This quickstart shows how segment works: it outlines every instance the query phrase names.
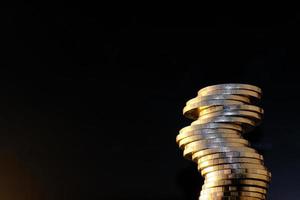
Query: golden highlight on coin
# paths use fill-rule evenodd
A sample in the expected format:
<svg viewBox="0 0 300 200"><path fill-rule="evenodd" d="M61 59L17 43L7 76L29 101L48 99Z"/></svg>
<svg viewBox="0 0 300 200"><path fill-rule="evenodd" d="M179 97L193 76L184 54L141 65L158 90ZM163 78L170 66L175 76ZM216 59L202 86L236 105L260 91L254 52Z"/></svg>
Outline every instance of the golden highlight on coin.
<svg viewBox="0 0 300 200"><path fill-rule="evenodd" d="M194 120L190 126L182 128L176 138L176 142L183 151L184 157L193 161L198 164L198 170L205 179L199 199L204 200L231 199L266 199L267 190L271 179L271 174L264 164L263 156L253 149L248 141L243 138L243 133L251 131L256 126L260 124L264 113L263 109L256 104L262 95L262 91L259 87L247 84L220 84L206 87L198 91L198 96L188 101L183 109L183 115L188 118Z"/></svg>

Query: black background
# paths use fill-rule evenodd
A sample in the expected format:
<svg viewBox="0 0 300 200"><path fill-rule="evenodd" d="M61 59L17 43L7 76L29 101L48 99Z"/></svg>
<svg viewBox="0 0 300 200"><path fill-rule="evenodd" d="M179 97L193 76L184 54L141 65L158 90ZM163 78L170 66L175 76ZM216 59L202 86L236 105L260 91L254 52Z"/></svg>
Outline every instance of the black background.
<svg viewBox="0 0 300 200"><path fill-rule="evenodd" d="M300 14L291 10L271 10L228 12L207 11L205 7L193 10L167 9L145 11L147 6L137 12L87 4L72 5L62 2L54 5L47 5L19 3L3 10L1 38L2 62L0 77L0 199L43 199L48 200L105 199L111 200L158 199L197 199L203 181L194 164L184 159L175 141L178 130L192 122L182 117L182 109L186 101L196 95L197 90L207 85L231 82L251 83L259 86L264 90L263 104L266 114L263 124L247 137L255 148L264 155L266 164L273 174L273 178L269 195L270 199L296 199L300 194L298 186L300 176L299 169L300 138L299 125L299 99L300 79L298 70L299 64L299 26Z"/></svg>

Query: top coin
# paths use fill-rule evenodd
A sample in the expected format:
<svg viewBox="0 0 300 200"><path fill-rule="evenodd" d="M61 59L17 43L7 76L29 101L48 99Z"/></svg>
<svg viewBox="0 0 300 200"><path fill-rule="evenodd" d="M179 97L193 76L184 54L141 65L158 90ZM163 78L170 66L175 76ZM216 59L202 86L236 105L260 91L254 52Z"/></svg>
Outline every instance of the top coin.
<svg viewBox="0 0 300 200"><path fill-rule="evenodd" d="M261 88L258 87L253 85L248 84L230 83L228 84L220 84L216 85L208 86L199 90L198 92L199 96L201 94L203 94L209 91L216 90L225 90L238 89L242 89L254 91L258 93L262 93L262 92Z"/></svg>

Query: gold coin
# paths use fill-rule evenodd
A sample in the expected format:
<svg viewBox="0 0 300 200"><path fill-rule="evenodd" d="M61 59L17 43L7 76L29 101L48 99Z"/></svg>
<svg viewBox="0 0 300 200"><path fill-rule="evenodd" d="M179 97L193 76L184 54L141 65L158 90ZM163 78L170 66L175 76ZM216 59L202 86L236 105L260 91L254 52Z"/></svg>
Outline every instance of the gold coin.
<svg viewBox="0 0 300 200"><path fill-rule="evenodd" d="M220 111L211 113L205 115L201 115L198 119L202 120L208 118L212 118L220 116L236 116L245 117L256 120L257 121L261 120L262 117L261 114L259 114L255 112L250 111L236 110L222 110L224 111Z"/></svg>
<svg viewBox="0 0 300 200"><path fill-rule="evenodd" d="M262 199L264 199L267 197L263 194L254 192L244 191L235 191L225 192L221 191L219 192L201 192L201 196L215 197L218 196L216 197L231 196L238 197L242 196L249 197L254 197Z"/></svg>
<svg viewBox="0 0 300 200"><path fill-rule="evenodd" d="M208 177L212 177L216 176L223 175L239 173L246 173L259 174L271 177L271 173L267 170L263 169L254 169L248 168L250 169L229 169L221 170L210 172L206 174L202 174L203 176Z"/></svg>
<svg viewBox="0 0 300 200"><path fill-rule="evenodd" d="M211 172L216 171L227 169L261 169L268 170L264 166L260 164L246 163L232 163L230 164L223 164L214 166L210 166L206 168L202 169L201 174L205 175L206 174ZM199 170L199 167L198 168Z"/></svg>
<svg viewBox="0 0 300 200"><path fill-rule="evenodd" d="M219 159L216 159L210 160L203 162L198 162L198 169L202 169L207 167L222 164L239 163L246 163L259 164L263 164L263 161L259 159L251 158L223 158Z"/></svg>
<svg viewBox="0 0 300 200"><path fill-rule="evenodd" d="M199 159L198 162L203 162L209 160L220 158L235 157L241 157L254 158L258 159L263 160L263 156L257 153L248 152L234 151L230 151L232 152L217 153L205 156Z"/></svg>
<svg viewBox="0 0 300 200"><path fill-rule="evenodd" d="M235 143L237 142L232 143L222 142L218 142L220 143L215 143L204 145L193 146L189 147L185 147L184 151L183 152L184 157L191 159L192 158L192 154L197 152L200 151L207 149L211 149L220 148L225 146L229 148L230 147L246 147L245 144L241 143Z"/></svg>
<svg viewBox="0 0 300 200"><path fill-rule="evenodd" d="M241 153L245 152L250 153L256 153L256 150L252 148L243 146L244 147L223 147L211 149L207 149L200 151L195 152L192 156L193 160L197 160L201 158L202 157L213 154L218 153L241 152Z"/></svg>
<svg viewBox="0 0 300 200"><path fill-rule="evenodd" d="M198 96L204 96L220 94L227 95L238 95L245 96L257 99L259 99L261 98L261 94L257 92L249 90L241 89L219 89L217 90L212 90L199 93L198 92Z"/></svg>
<svg viewBox="0 0 300 200"><path fill-rule="evenodd" d="M222 138L221 137L217 138L210 139L195 141L190 143L186 145L186 148L190 148L196 146L207 145L215 143L241 143L247 145L249 145L249 142L246 140L242 138Z"/></svg>
<svg viewBox="0 0 300 200"><path fill-rule="evenodd" d="M205 87L199 90L198 93L201 93L209 91L224 89L229 89L227 90L234 89L242 89L254 91L258 93L262 93L262 92L261 88L258 87L253 85L247 84L233 83L229 83L231 84L219 84Z"/></svg>
<svg viewBox="0 0 300 200"><path fill-rule="evenodd" d="M235 145L242 146L248 146L249 144L250 143L246 140L241 138L212 138L214 139L201 140L195 141L185 145L185 149L184 151L186 152L190 150L196 150L194 151L202 150L207 148L222 147L226 145L227 146L234 146L231 144L238 143L234 145L237 146Z"/></svg>
<svg viewBox="0 0 300 200"><path fill-rule="evenodd" d="M225 180L209 181L210 182L204 181L203 189L219 186L228 185L251 185L268 189L268 184L266 182L258 180L254 180L240 179L233 179L231 180Z"/></svg>
<svg viewBox="0 0 300 200"><path fill-rule="evenodd" d="M200 196L199 199L200 200L261 200L260 198L252 197L242 196L238 197L234 196L233 197L231 196L215 197Z"/></svg>
<svg viewBox="0 0 300 200"><path fill-rule="evenodd" d="M194 98L187 101L186 105L191 105L191 106L196 103L196 104L202 101L215 100L235 100L243 102L248 104L250 103L250 99L248 97L237 95L219 94L215 94L217 95L198 96Z"/></svg>
<svg viewBox="0 0 300 200"><path fill-rule="evenodd" d="M196 135L203 135L203 136L211 134L219 134L217 133L224 134L240 134L240 131L232 129L220 128L216 129L186 129L178 134L176 138L177 143L179 143L179 141L188 137Z"/></svg>
<svg viewBox="0 0 300 200"><path fill-rule="evenodd" d="M197 119L199 115L199 112L204 109L215 106L224 105L228 105L245 104L241 101L233 100L205 100L203 101L188 105L185 106L183 110L183 115L188 118L193 119Z"/></svg>
<svg viewBox="0 0 300 200"><path fill-rule="evenodd" d="M202 116L211 113L220 111L229 110L237 110L250 111L255 112L262 115L264 114L264 110L261 108L257 106L253 105L240 104L238 105L223 105L211 107L209 107L200 111L200 116Z"/></svg>
<svg viewBox="0 0 300 200"><path fill-rule="evenodd" d="M267 190L259 187L251 186L220 186L222 187L217 187L209 188L202 190L201 193L204 192L204 193L207 192L217 192L224 191L222 192L239 191L246 191L259 193L264 194L268 193L267 192Z"/></svg>
<svg viewBox="0 0 300 200"><path fill-rule="evenodd" d="M189 137L187 137L179 141L178 142L180 148L184 148L185 146L186 145L196 141L203 141L212 139L223 138L241 138L241 135L238 133L237 132L233 133L215 133L215 132L210 134L206 134L200 135L201 134L195 135L193 135Z"/></svg>
<svg viewBox="0 0 300 200"><path fill-rule="evenodd" d="M211 123L204 124L200 125L202 124L193 125L182 128L179 132L180 134L184 134L182 133L192 131L194 130L207 129L230 129L240 131L242 131L241 127L239 125L233 124L225 124L215 123L211 122Z"/></svg>
<svg viewBox="0 0 300 200"><path fill-rule="evenodd" d="M214 117L202 119L198 119L192 123L192 125L197 124L204 124L209 123L213 121L215 123L232 123L245 125L250 126L256 126L257 123L254 123L256 122L247 118L242 117L222 116L216 116L218 117Z"/></svg>
<svg viewBox="0 0 300 200"><path fill-rule="evenodd" d="M243 173L239 173L237 174L226 174L215 176L205 177L205 181L209 182L212 181L221 180L238 179L252 179L261 180L266 182L270 182L270 177L266 175L257 174Z"/></svg>

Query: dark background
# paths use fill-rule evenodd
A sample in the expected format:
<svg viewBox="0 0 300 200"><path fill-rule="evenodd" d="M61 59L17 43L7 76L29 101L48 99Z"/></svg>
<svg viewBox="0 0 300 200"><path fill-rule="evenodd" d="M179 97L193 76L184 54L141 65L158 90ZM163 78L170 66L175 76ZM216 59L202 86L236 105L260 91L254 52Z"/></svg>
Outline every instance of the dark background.
<svg viewBox="0 0 300 200"><path fill-rule="evenodd" d="M248 83L260 86L264 90L263 104L266 113L264 123L247 137L264 156L267 167L272 171L273 178L269 195L270 199L296 199L300 194L298 187L300 175L299 91L300 87L299 64L299 26L300 14L291 10L257 10L233 12L229 11L218 12L209 11L204 7L194 10L168 9L144 11L147 6L139 12L123 9L100 7L90 4L70 4L61 2L54 5L47 5L19 3L2 11L1 42L0 104L0 198L4 200L42 199L52 200L103 199L113 200L162 199L197 199L203 181L194 164L184 159L175 141L178 130L192 122L182 117L182 109L187 100L195 96L198 89L211 84L234 82Z"/></svg>

